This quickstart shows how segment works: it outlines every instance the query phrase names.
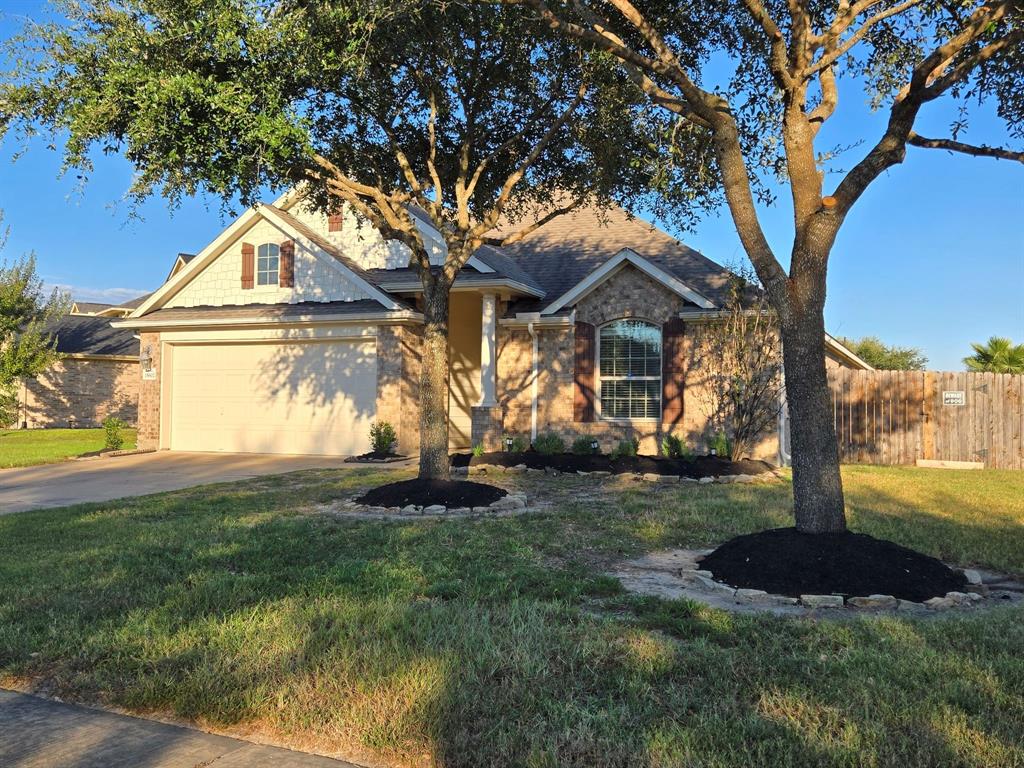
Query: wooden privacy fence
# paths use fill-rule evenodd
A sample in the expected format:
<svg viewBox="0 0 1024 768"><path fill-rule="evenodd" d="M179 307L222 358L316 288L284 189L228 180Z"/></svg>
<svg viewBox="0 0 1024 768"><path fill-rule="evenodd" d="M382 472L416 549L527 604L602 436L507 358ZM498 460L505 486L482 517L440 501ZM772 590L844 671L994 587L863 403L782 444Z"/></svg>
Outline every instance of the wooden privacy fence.
<svg viewBox="0 0 1024 768"><path fill-rule="evenodd" d="M979 462L990 468L1024 469L1024 375L958 372L868 371L833 369L828 373L841 460L846 463L891 464L914 464L918 459Z"/></svg>

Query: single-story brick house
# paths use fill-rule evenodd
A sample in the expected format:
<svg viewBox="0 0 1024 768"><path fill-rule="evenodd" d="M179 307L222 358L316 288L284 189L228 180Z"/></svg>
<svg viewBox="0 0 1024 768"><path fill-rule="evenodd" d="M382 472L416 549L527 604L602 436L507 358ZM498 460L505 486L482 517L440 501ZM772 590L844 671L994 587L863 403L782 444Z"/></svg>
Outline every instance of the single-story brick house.
<svg viewBox="0 0 1024 768"><path fill-rule="evenodd" d="M139 341L131 330L111 328L111 319L129 316L145 297L120 305L75 301L70 314L60 319L49 330L56 335L56 348L62 358L37 378L23 380L18 389L18 413L14 427L35 428L94 427L112 415L132 425L136 422L140 380L139 367Z"/></svg>
<svg viewBox="0 0 1024 768"><path fill-rule="evenodd" d="M140 334L142 367L138 425L140 446L175 450L350 454L367 450L369 423L386 419L397 429L400 451L411 453L418 449L419 348L421 332L420 285L403 244L387 242L348 211L331 218L306 208L297 194L249 209L198 254L179 256L167 282L126 318L112 321L115 327ZM661 434L673 431L699 449L705 437L705 417L694 396L701 382L688 357L702 321L722 304L729 272L648 223L619 211L579 210L548 223L520 242L505 248L481 247L457 279L450 302L450 430L453 449L481 443L495 449L503 434L533 435L552 430L569 437L592 433L608 448L622 438L635 436L652 453ZM831 338L822 340L836 365L863 365ZM443 258L443 243L428 223L419 222L437 260ZM772 459L778 455L777 435L768 435L758 454Z"/></svg>

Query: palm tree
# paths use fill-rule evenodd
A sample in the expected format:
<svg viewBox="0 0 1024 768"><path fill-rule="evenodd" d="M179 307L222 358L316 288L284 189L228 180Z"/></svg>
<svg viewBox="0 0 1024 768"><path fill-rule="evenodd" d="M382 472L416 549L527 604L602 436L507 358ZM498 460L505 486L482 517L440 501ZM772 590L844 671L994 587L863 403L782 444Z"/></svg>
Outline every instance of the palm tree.
<svg viewBox="0 0 1024 768"><path fill-rule="evenodd" d="M1024 373L1024 344L1014 345L1010 338L998 337L991 337L986 344L971 343L975 353L963 360L969 371L976 372L1015 373Z"/></svg>

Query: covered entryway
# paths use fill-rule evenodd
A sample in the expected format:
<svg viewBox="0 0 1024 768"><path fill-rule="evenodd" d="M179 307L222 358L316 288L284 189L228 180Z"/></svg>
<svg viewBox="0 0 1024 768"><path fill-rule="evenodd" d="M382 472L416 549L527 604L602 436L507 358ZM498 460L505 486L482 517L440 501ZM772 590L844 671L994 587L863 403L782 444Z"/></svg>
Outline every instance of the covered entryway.
<svg viewBox="0 0 1024 768"><path fill-rule="evenodd" d="M321 341L194 344L174 344L170 356L171 382L164 401L169 405L170 449L182 451L222 451L229 452L334 455L359 454L369 449L368 431L376 410L377 361L374 338Z"/></svg>

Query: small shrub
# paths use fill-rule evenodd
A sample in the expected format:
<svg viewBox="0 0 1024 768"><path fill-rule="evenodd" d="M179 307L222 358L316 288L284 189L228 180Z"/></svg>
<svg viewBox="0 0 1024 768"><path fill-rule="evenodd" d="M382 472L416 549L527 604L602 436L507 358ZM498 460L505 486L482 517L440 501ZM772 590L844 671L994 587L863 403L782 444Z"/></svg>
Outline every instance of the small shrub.
<svg viewBox="0 0 1024 768"><path fill-rule="evenodd" d="M375 454L389 454L393 453L395 443L397 439L397 435L392 425L388 421L373 422L370 427L369 434L372 450Z"/></svg>
<svg viewBox="0 0 1024 768"><path fill-rule="evenodd" d="M105 433L105 450L121 450L124 444L124 439L121 431L128 425L124 421L112 416L108 416L102 423Z"/></svg>
<svg viewBox="0 0 1024 768"><path fill-rule="evenodd" d="M639 446L639 442L635 437L631 440L621 440L610 454L613 459L634 457L638 454Z"/></svg>
<svg viewBox="0 0 1024 768"><path fill-rule="evenodd" d="M577 437L573 442L571 448L571 453L578 455L590 455L595 453L591 446L594 439L592 435L586 434ZM600 448L595 452L600 454Z"/></svg>
<svg viewBox="0 0 1024 768"><path fill-rule="evenodd" d="M512 453L521 453L526 451L529 446L528 442L524 437L517 435L513 436L509 435L504 435L502 439L502 447ZM509 440L511 437L511 445L509 445Z"/></svg>
<svg viewBox="0 0 1024 768"><path fill-rule="evenodd" d="M475 457L479 457L483 456L485 452L484 448L482 444L478 444L472 447L472 455Z"/></svg>
<svg viewBox="0 0 1024 768"><path fill-rule="evenodd" d="M684 448L682 440L677 436L672 434L668 434L663 437L661 444L661 452L664 457L669 458L680 458L683 452Z"/></svg>
<svg viewBox="0 0 1024 768"><path fill-rule="evenodd" d="M710 443L710 447L713 453L718 456L729 458L731 454L731 447L730 442L726 433L720 430L713 437Z"/></svg>
<svg viewBox="0 0 1024 768"><path fill-rule="evenodd" d="M553 455L565 452L565 442L561 437L554 433L546 433L538 436L533 445L534 449L538 452L545 455Z"/></svg>

